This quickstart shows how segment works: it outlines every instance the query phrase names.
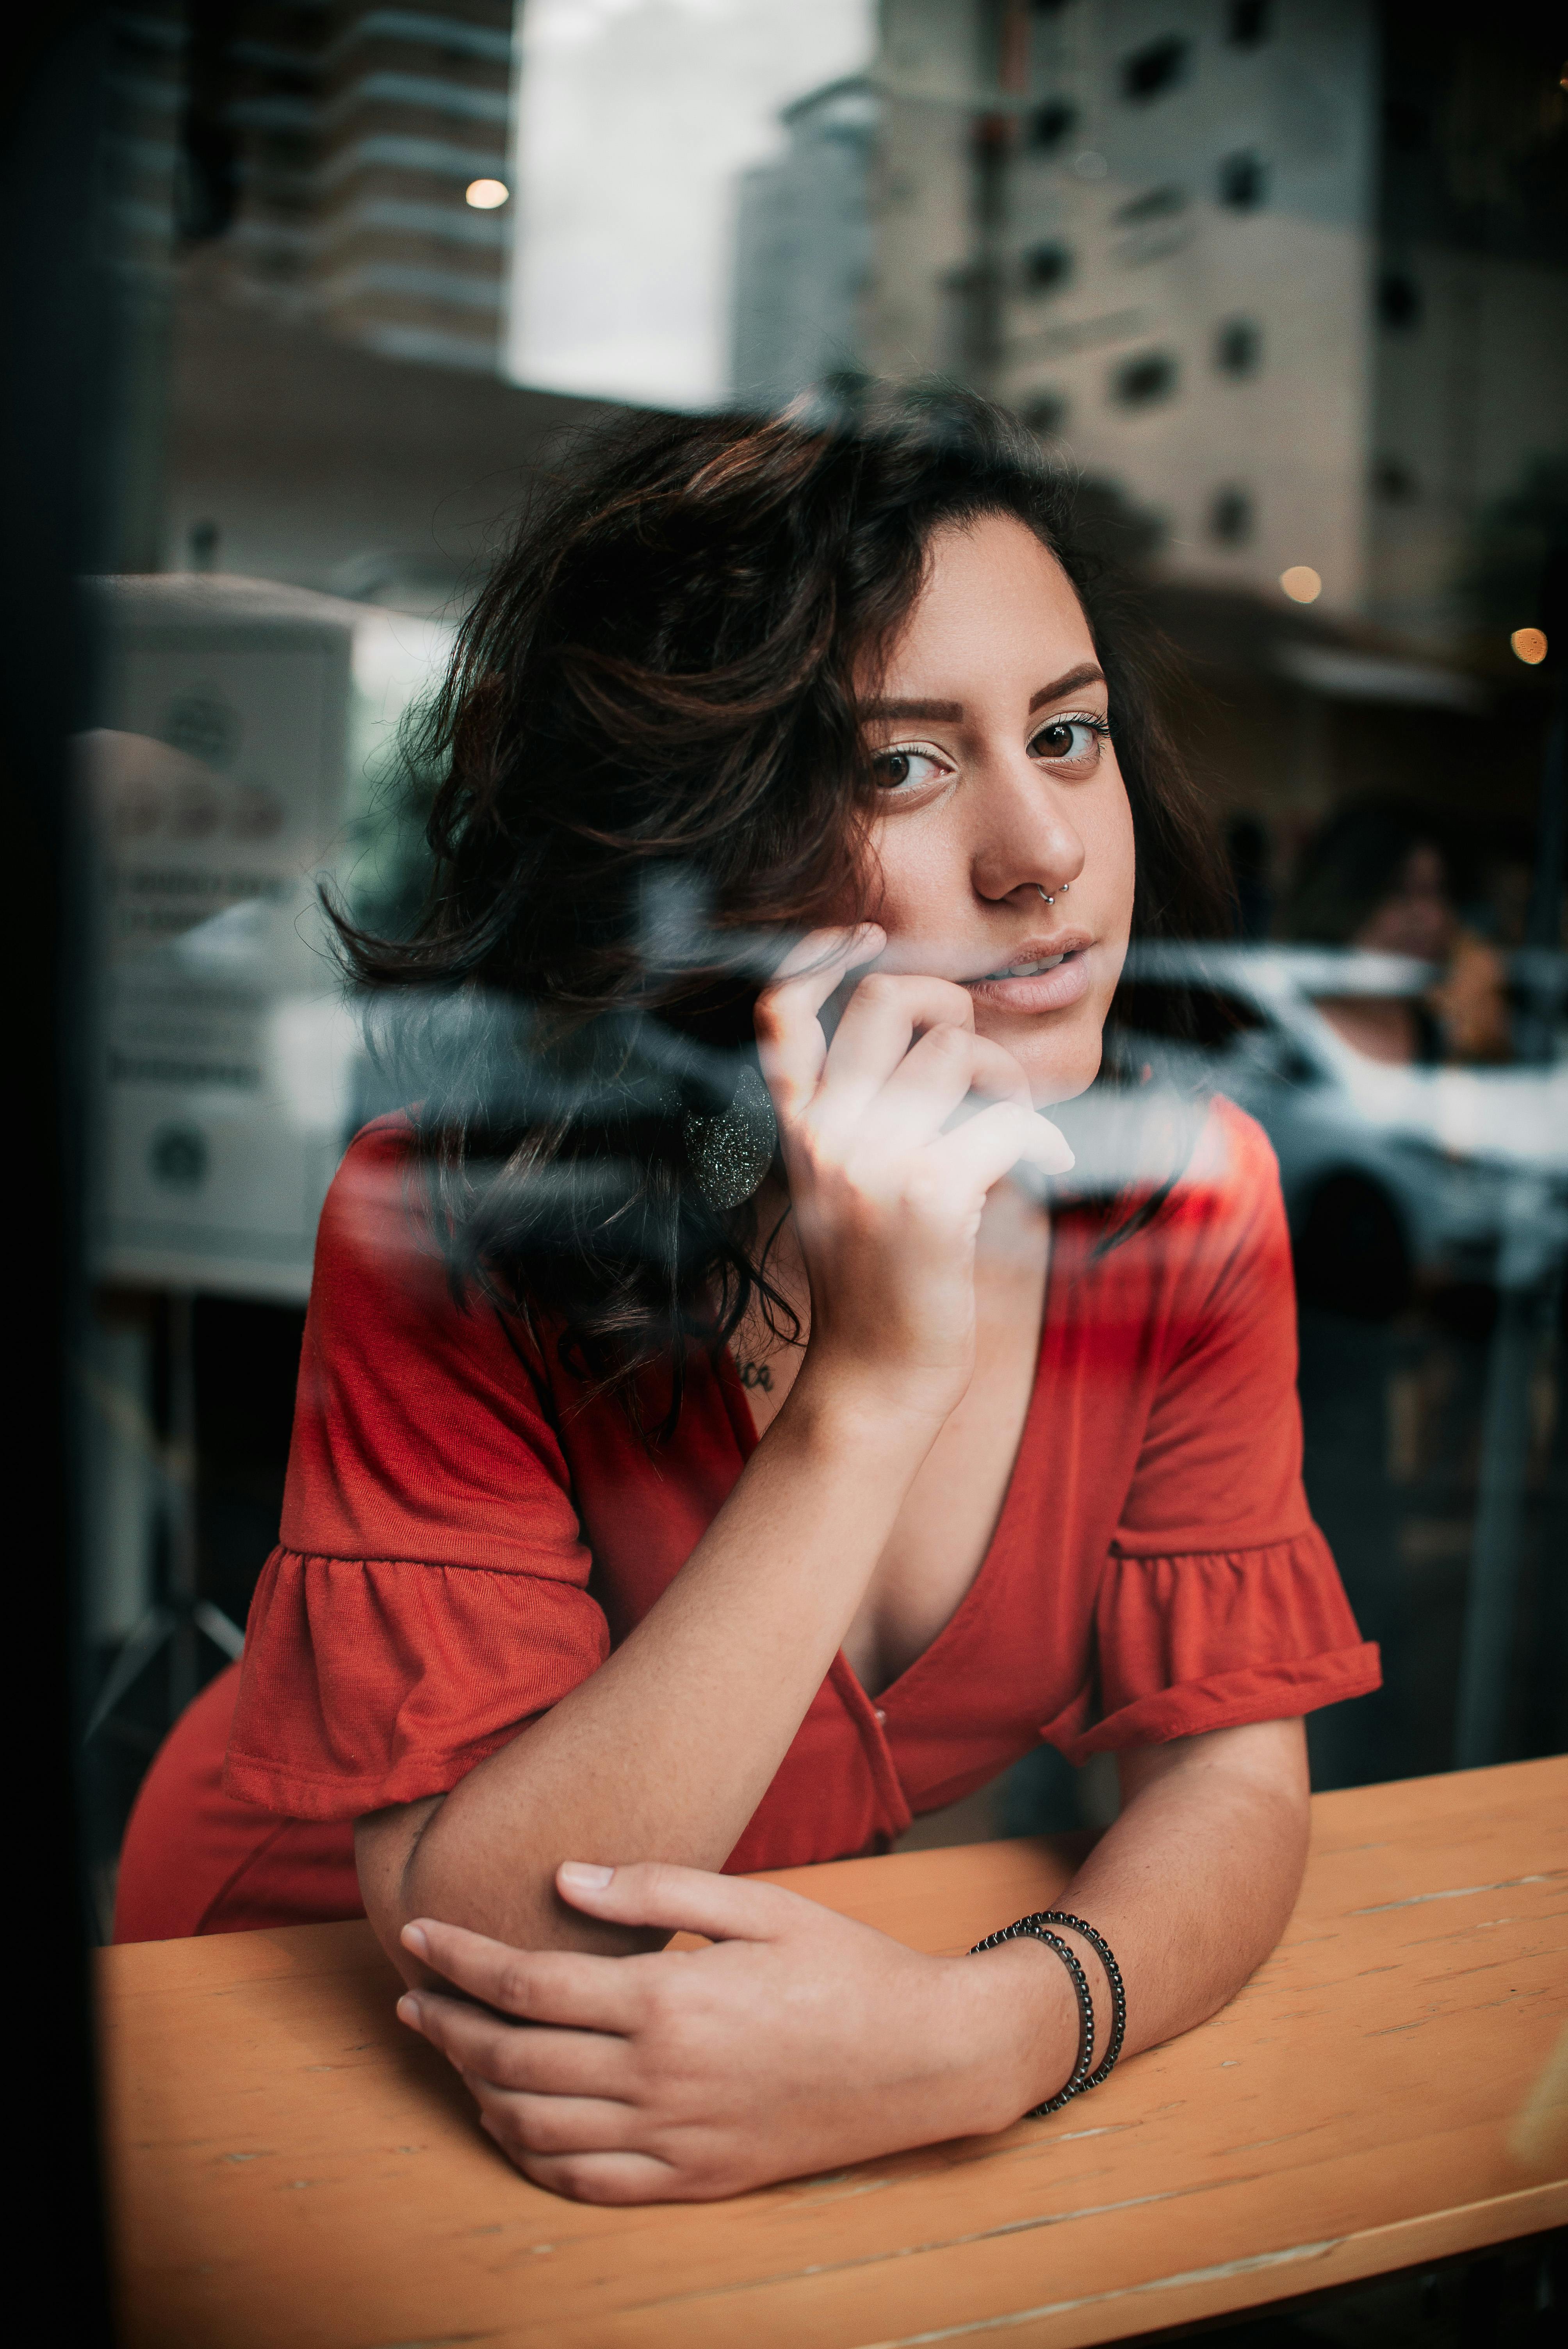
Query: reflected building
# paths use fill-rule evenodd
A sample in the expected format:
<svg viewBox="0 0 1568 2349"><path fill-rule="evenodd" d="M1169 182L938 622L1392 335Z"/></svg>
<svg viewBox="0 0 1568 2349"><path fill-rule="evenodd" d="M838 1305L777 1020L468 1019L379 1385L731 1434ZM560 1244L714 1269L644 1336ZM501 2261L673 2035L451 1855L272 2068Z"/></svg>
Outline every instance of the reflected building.
<svg viewBox="0 0 1568 2349"><path fill-rule="evenodd" d="M148 0L118 21L114 171L121 228L148 270L166 266L172 248L203 295L309 322L383 355L490 372L500 366L511 233L507 206L478 208L466 198L473 182L509 183L513 74L513 0L442 0L438 8L374 7L341 0L261 0L181 9Z"/></svg>
<svg viewBox="0 0 1568 2349"><path fill-rule="evenodd" d="M878 116L877 92L863 76L835 80L783 109L779 119L789 143L781 156L750 169L740 179L736 227L733 384L736 401L769 409L782 406L807 386L860 364L865 332L861 314L872 256L870 184Z"/></svg>
<svg viewBox="0 0 1568 2349"><path fill-rule="evenodd" d="M1287 565L1311 564L1339 609L1359 607L1367 585L1364 486L1372 356L1366 295L1376 173L1377 27L1363 0L1279 7L1150 6L1146 0L1085 0L1049 11L941 6L930 0L890 0L884 13L888 112L873 360L963 371L1162 523L1166 561L1184 577L1272 589ZM925 128L966 67L975 98L966 124L969 249L923 271L911 265L927 240L905 217L932 201L903 160L926 151Z"/></svg>
<svg viewBox="0 0 1568 2349"><path fill-rule="evenodd" d="M1568 259L1562 155L1568 107L1529 25L1491 26L1473 47L1407 6L1361 0L882 0L866 279L855 353L876 376L954 378L995 396L1160 527L1168 577L1278 600L1281 574L1305 565L1321 580L1321 612L1442 646L1465 633L1463 594L1487 517L1563 449L1568 370ZM758 353L737 388L795 388L811 373L828 309L841 344L847 256L860 249L844 209L851 178L824 165L832 90L791 109L790 152L748 188L739 262L738 353Z"/></svg>

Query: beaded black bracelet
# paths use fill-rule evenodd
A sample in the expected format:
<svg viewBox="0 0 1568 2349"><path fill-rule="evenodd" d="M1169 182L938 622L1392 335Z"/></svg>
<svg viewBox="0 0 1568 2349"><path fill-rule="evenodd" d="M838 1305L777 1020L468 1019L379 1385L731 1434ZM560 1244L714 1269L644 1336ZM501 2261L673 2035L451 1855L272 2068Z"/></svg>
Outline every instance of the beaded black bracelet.
<svg viewBox="0 0 1568 2349"><path fill-rule="evenodd" d="M1085 2091L1098 2086L1107 2077L1118 2059L1124 2041L1127 2013L1124 1986L1119 1968L1109 1947L1098 1930L1083 1920L1064 1911L1039 1912L1039 1921L1065 1927L1081 1935L1094 1950L1106 1972L1112 1999L1112 2023L1105 2056L1099 2067L1082 2085Z"/></svg>
<svg viewBox="0 0 1568 2349"><path fill-rule="evenodd" d="M1073 1983L1079 2016L1079 2047L1074 2069L1064 2087L1055 2096L1028 2111L1024 2117L1042 2117L1061 2108L1088 2084L1094 2044L1094 2010L1088 1982L1079 1961L1065 1941L1044 1923L1039 1914L1021 1919L975 1944L969 1954L984 1953L1019 1937L1034 1938L1047 1944L1059 1956Z"/></svg>

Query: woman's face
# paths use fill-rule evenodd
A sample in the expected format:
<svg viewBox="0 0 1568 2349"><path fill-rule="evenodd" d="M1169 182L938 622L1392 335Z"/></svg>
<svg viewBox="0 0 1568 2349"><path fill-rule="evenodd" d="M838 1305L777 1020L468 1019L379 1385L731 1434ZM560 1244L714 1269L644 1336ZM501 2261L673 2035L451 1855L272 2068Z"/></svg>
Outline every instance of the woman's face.
<svg viewBox="0 0 1568 2349"><path fill-rule="evenodd" d="M1080 1093L1099 1072L1102 1026L1128 946L1134 884L1134 844L1129 800L1107 729L1107 688L1078 597L1056 558L1016 519L989 515L965 527L944 527L932 540L928 582L894 643L882 677L865 685L863 724L884 792L871 839L876 860L869 909L889 936L877 968L946 977L969 988L978 1031L1004 1045L1022 1063L1040 1105Z"/></svg>
<svg viewBox="0 0 1568 2349"><path fill-rule="evenodd" d="M1357 947L1408 955L1422 960L1443 961L1453 948L1456 919L1448 888L1442 858L1436 847L1424 843L1412 847L1399 870L1390 892L1356 932L1350 943Z"/></svg>

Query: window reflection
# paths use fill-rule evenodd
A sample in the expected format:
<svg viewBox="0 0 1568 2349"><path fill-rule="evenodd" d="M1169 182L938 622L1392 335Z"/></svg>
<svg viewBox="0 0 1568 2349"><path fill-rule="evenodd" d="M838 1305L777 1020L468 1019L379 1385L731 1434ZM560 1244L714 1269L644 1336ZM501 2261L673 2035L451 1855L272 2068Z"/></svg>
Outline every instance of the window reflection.
<svg viewBox="0 0 1568 2349"><path fill-rule="evenodd" d="M1233 887L1233 933L1135 957L1115 1028L1114 1080L1233 1099L1263 1125L1279 1159L1296 1254L1309 1489L1389 1682L1318 1733L1323 1782L1398 1775L1561 1742L1568 1628L1549 1565L1563 1531L1562 1277L1568 1203L1559 778L1541 799L1543 745L1562 677L1563 99L1525 31L1439 36L1400 10L1174 6L1156 37L1133 5L765 5L474 0L424 10L147 4L119 24L106 184L129 329L112 574L91 589L104 652L99 704L77 747L97 855L95 1325L88 1378L96 1860L107 1886L127 1802L171 1710L231 1651L277 1514L292 1371L321 1199L351 1132L397 1096L345 1002L319 889L383 936L412 929L427 870L418 718L509 519L605 409L738 408L851 422L873 382L960 381L1004 405L1077 477L1100 560L1121 567L1175 652L1166 715L1196 751ZM1063 1817L1079 1798L1066 1773L1006 1796L1008 1820Z"/></svg>

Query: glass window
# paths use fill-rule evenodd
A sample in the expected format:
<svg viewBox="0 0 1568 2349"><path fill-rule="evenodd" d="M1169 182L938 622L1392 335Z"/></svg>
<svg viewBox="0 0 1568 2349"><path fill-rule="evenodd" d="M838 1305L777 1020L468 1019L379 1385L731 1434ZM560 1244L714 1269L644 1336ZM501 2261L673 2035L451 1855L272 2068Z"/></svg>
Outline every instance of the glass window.
<svg viewBox="0 0 1568 2349"><path fill-rule="evenodd" d="M1118 364L1111 378L1112 397L1119 404L1130 408L1150 407L1171 398L1176 391L1179 376L1178 363L1169 353L1144 353Z"/></svg>
<svg viewBox="0 0 1568 2349"><path fill-rule="evenodd" d="M1238 378L1245 378L1257 373L1263 364L1264 338L1261 326L1250 319L1235 318L1222 322L1215 330L1213 351L1214 365L1221 373Z"/></svg>
<svg viewBox="0 0 1568 2349"><path fill-rule="evenodd" d="M1172 90L1186 78L1190 67L1191 45L1186 40L1174 36L1163 38L1138 50L1125 60L1121 68L1121 94L1132 102L1144 103Z"/></svg>
<svg viewBox="0 0 1568 2349"><path fill-rule="evenodd" d="M1271 33L1273 10L1270 0L1231 0L1227 11L1226 34L1231 45L1245 48L1254 47L1267 40Z"/></svg>
<svg viewBox="0 0 1568 2349"><path fill-rule="evenodd" d="M1384 272L1378 280L1377 296L1377 315L1383 326L1400 331L1413 330L1421 323L1424 306L1421 290L1416 279L1404 270L1395 268Z"/></svg>
<svg viewBox="0 0 1568 2349"><path fill-rule="evenodd" d="M930 1000L1005 1055L1059 1134L969 1202L987 1244L1019 1251L978 1319L1016 1342L941 1394L942 1447L748 1651L768 1656L731 1727L743 1744L820 1632L766 1770L707 1752L701 1801L779 1784L713 1844L739 1875L890 1848L1120 1826L1119 1754L1237 1726L1274 1690L1327 1795L1542 1760L1567 1749L1568 935L1561 749L1568 652L1568 90L1538 13L1203 0L140 0L30 14L5 215L6 751L19 777L7 921L30 946L11 1028L34 1213L12 1233L16 1331L69 1380L17 1407L25 1474L72 1512L16 1572L57 1604L71 1715L47 1771L78 1790L71 1913L201 1963L209 1935L362 1917L353 1826L544 1746L755 1476L795 1378L832 1361L789 1116L762 1078L758 998L807 932L875 918L913 1052L868 1157L927 1100ZM1183 1381L1264 1329L1268 1361L1185 1409L1115 1433L1134 1358ZM635 1729L596 1732L588 1785L704 1707L674 1662ZM1177 1257L1237 1282L1168 1350L1150 1299ZM1079 1308L1098 1374L1031 1409L1044 1339ZM1193 1521L1153 1506L1178 1419L1183 1446L1221 1427ZM915 1735L900 1683L938 1692L958 1613L985 1665ZM801 1022L805 1068L854 1042L849 965ZM981 1087L926 1121L950 1170L998 1130ZM1240 1167L1251 1254L1182 1247ZM276 1880L201 1841L272 1821L299 1866ZM895 1248L864 1274L884 1330L928 1292ZM1018 1489L1048 1537L1083 1502L1066 1549L991 1541ZM1280 1506L1236 1531L1226 1482L1267 1469ZM1028 1610L1078 1575L1080 1647ZM267 1767L245 1783L234 1711L245 1688ZM919 638L941 586L958 678ZM1315 1622L1313 1655L1226 1646ZM857 1456L839 1489L847 1523L882 1471ZM1146 1279L1136 1345L1115 1300ZM1180 1604L1209 1566L1200 1640Z"/></svg>
<svg viewBox="0 0 1568 2349"><path fill-rule="evenodd" d="M1265 202L1268 191L1268 170L1263 159L1253 152L1244 151L1227 156L1220 164L1217 178L1219 202L1232 210L1245 211L1257 209Z"/></svg>
<svg viewBox="0 0 1568 2349"><path fill-rule="evenodd" d="M1071 406L1065 396L1056 390L1045 389L1025 395L1020 410L1023 419L1032 431L1043 439L1049 439L1061 434L1068 419Z"/></svg>
<svg viewBox="0 0 1568 2349"><path fill-rule="evenodd" d="M1229 485L1215 492L1210 503L1209 526L1212 537L1222 545L1240 546L1253 536L1255 524L1253 498L1246 489Z"/></svg>
<svg viewBox="0 0 1568 2349"><path fill-rule="evenodd" d="M1072 274L1073 260L1070 249L1063 243L1050 243L1031 247L1023 257L1023 274L1026 284L1033 291L1042 293L1053 291L1068 283Z"/></svg>
<svg viewBox="0 0 1568 2349"><path fill-rule="evenodd" d="M1030 146L1040 154L1055 153L1063 144L1078 123L1078 109L1069 101L1057 98L1041 106L1028 119L1028 138Z"/></svg>

